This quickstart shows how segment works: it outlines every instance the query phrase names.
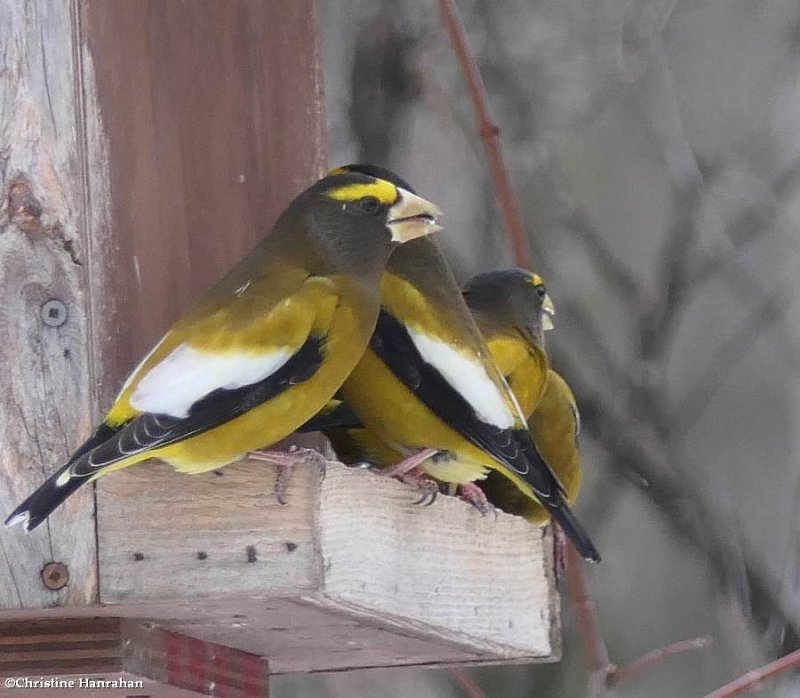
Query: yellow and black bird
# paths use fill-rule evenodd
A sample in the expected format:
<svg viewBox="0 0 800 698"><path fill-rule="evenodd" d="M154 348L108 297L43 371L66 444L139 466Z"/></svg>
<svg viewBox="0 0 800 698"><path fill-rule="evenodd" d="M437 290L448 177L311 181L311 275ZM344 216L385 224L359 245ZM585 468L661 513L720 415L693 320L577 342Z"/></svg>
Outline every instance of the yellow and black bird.
<svg viewBox="0 0 800 698"><path fill-rule="evenodd" d="M521 269L508 269L487 272L474 277L464 286L464 297L486 341L492 355L514 391L526 416L534 442L562 486L568 504L575 502L581 483L581 466L577 442L580 422L574 395L565 380L550 368L544 349L544 331L553 328L552 320L555 310L540 276ZM492 471L480 485L490 502L507 512L521 516L538 525L546 523L549 518L548 511L508 479Z"/></svg>
<svg viewBox="0 0 800 698"><path fill-rule="evenodd" d="M548 373L547 386L534 412L528 420L529 428L537 446L563 487L567 501L571 506L577 498L582 480L582 472L578 441L580 419L574 395L563 377L551 369ZM506 479L491 472L481 486L489 502L506 512L520 516L537 525L544 525L550 519L547 510Z"/></svg>
<svg viewBox="0 0 800 698"><path fill-rule="evenodd" d="M102 424L64 465L7 517L6 524L23 523L28 531L36 527L79 486L98 477L150 458L159 458L183 472L197 473L219 468L256 449L273 444L294 431L327 403L356 365L372 335L379 312L380 283L387 259L397 245L437 230L438 207L395 184L367 174L349 171L324 178L302 193L286 209L269 235L173 326L130 376Z"/></svg>
<svg viewBox="0 0 800 698"><path fill-rule="evenodd" d="M476 275L465 285L462 295L486 342L491 354L515 395L526 418L532 415L546 387L549 363L544 344L544 332L552 328L555 309L540 276L522 269L507 269L492 271Z"/></svg>
<svg viewBox="0 0 800 698"><path fill-rule="evenodd" d="M584 558L599 561L599 553L568 507L563 488L536 447L519 406L496 364L494 363L446 263L435 244L429 240L415 240L392 253L381 284L381 308L376 328L363 356L338 393L358 420L375 436L386 458L394 451L405 459L386 472L402 475L411 465L439 481L459 485L463 494L480 492L474 484L493 472L511 482L528 497L540 503L559 524ZM386 179L410 191L409 185L392 172L370 166L352 165L333 172L362 172ZM330 406L322 416L304 428L310 430L331 420ZM546 380L546 364L542 374L542 387Z"/></svg>
<svg viewBox="0 0 800 698"><path fill-rule="evenodd" d="M495 361L518 399L537 447L563 487L568 504L574 503L580 489L582 474L578 447L579 415L574 395L565 380L550 368L544 349L544 331L552 328L555 309L540 276L521 269L493 271L478 275L467 283L463 295ZM313 422L316 428L325 432L340 459L347 463L367 462L388 467L403 457L364 428L342 400L334 400ZM536 525L544 525L550 518L545 508L534 498L498 471L490 471L480 485L489 502L507 512L522 516Z"/></svg>

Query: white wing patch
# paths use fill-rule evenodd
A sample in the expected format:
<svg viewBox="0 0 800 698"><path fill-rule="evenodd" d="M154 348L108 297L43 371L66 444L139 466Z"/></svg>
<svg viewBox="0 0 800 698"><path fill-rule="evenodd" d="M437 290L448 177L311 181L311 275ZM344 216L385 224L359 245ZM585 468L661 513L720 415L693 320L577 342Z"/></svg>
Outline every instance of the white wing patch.
<svg viewBox="0 0 800 698"><path fill-rule="evenodd" d="M414 344L424 360L436 368L445 379L473 408L480 419L503 429L512 428L515 423L514 417L508 407L501 391L488 374L482 364L464 355L446 343L411 329L407 328Z"/></svg>
<svg viewBox="0 0 800 698"><path fill-rule="evenodd" d="M151 350L140 362L128 377L120 390L115 402L119 400L121 396L134 380L138 373L151 356L152 356L165 340L168 335L165 335Z"/></svg>
<svg viewBox="0 0 800 698"><path fill-rule="evenodd" d="M130 399L131 405L139 411L185 418L193 404L215 390L220 389L235 389L261 381L282 367L293 354L287 352L277 351L266 355L220 354L200 351L182 343L142 378Z"/></svg>

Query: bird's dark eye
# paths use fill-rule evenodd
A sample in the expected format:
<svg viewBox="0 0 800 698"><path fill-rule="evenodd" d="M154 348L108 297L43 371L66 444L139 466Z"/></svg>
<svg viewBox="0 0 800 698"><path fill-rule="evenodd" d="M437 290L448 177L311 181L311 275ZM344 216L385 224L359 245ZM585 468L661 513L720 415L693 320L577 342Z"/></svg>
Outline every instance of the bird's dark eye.
<svg viewBox="0 0 800 698"><path fill-rule="evenodd" d="M536 291L539 298L543 298L546 296L547 292L545 286L542 284L540 284L536 286Z"/></svg>
<svg viewBox="0 0 800 698"><path fill-rule="evenodd" d="M359 200L359 205L362 211L368 214L373 214L377 213L380 208L381 204L378 198L374 196L365 196Z"/></svg>

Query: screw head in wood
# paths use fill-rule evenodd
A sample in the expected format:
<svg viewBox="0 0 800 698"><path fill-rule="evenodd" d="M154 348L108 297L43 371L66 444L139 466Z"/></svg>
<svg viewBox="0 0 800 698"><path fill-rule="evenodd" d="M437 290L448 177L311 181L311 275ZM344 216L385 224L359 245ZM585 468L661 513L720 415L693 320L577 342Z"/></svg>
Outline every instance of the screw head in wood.
<svg viewBox="0 0 800 698"><path fill-rule="evenodd" d="M41 306L40 313L42 320L45 325L52 327L58 327L62 325L67 321L68 315L68 311L66 305L60 300L54 298L48 300Z"/></svg>
<svg viewBox="0 0 800 698"><path fill-rule="evenodd" d="M69 578L69 571L67 566L61 562L54 561L46 564L42 569L40 573L42 581L46 588L55 591L62 589L68 584Z"/></svg>

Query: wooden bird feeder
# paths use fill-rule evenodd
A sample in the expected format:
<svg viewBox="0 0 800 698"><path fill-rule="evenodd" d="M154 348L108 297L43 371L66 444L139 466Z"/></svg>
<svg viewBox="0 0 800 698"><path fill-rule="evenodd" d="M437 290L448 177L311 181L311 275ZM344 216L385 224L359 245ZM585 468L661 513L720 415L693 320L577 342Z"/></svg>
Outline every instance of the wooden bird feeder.
<svg viewBox="0 0 800 698"><path fill-rule="evenodd" d="M0 217L0 371L0 514L2 519L80 444L137 361L196 295L216 279L265 233L290 199L327 168L314 0L220 0L214 3L168 2L109 3L104 0L40 0L34 4L10 3L0 18L0 44L7 47L0 117L2 198ZM272 497L275 469L261 462L241 462L219 472L188 478L159 463L146 463L83 488L34 533L0 529L0 677L144 678L150 696L189 695L167 685L209 695L266 696L269 674L376 667L557 660L559 653L559 609L550 536L515 516L482 516L468 505L443 495L430 507L414 505L419 494L400 482L336 463L296 468L284 506Z"/></svg>

